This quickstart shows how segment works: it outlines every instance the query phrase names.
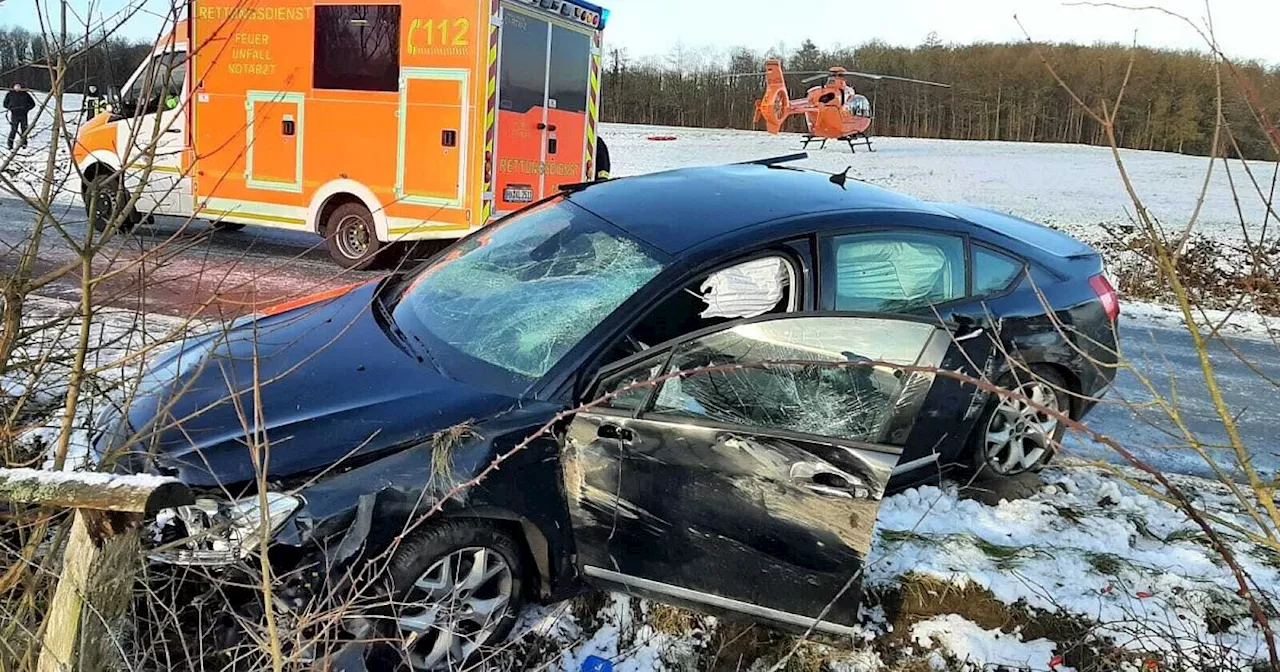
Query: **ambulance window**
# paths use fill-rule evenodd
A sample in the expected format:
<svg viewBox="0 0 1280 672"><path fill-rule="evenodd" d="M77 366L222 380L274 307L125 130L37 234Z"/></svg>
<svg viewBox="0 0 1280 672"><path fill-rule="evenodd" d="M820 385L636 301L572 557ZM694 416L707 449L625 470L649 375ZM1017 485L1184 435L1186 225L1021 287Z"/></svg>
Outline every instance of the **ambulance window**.
<svg viewBox="0 0 1280 672"><path fill-rule="evenodd" d="M365 90L373 91L398 91L399 85L400 5L316 5L313 71L313 87L319 89Z"/></svg>
<svg viewBox="0 0 1280 672"><path fill-rule="evenodd" d="M585 112L587 108L588 86L588 73L591 44L591 39L588 35L558 26L553 26L551 53L551 67L549 81L549 97L556 101L553 107L559 110L573 112Z"/></svg>
<svg viewBox="0 0 1280 672"><path fill-rule="evenodd" d="M133 113L149 114L161 112L167 109L180 98L184 87L186 67L186 52L172 52L155 56L148 64L144 72L133 81L128 91L124 94L123 99L133 106Z"/></svg>
<svg viewBox="0 0 1280 672"><path fill-rule="evenodd" d="M534 108L543 106L546 80L547 50L547 23L514 11L506 11L503 18L500 73L500 109L523 114Z"/></svg>

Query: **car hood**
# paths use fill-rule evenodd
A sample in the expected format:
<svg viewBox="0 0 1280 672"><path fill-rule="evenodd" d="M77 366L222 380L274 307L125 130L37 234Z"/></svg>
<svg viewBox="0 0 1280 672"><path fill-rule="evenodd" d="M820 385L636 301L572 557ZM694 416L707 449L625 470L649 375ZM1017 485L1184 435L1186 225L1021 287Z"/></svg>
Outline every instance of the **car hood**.
<svg viewBox="0 0 1280 672"><path fill-rule="evenodd" d="M518 394L482 390L449 377L400 342L371 306L378 283L367 283L338 296L265 317L241 320L224 331L191 338L151 363L125 418L118 418L95 446L100 456L118 456L118 470L173 473L192 486L234 485L256 477L249 436L256 433L270 448L266 461L269 478L280 479L325 469L340 461L358 462L364 456L412 446L438 431L471 419L483 418L514 406Z"/></svg>

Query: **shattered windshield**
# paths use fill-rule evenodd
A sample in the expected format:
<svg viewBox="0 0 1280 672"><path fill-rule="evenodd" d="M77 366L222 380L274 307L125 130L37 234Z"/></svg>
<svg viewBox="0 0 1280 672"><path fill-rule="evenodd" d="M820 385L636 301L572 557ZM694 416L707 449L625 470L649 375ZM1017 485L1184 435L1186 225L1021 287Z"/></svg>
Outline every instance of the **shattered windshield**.
<svg viewBox="0 0 1280 672"><path fill-rule="evenodd" d="M527 378L540 378L589 332L665 267L652 252L608 223L562 198L503 220L451 250L449 254L422 271L406 289L394 311L395 320L407 330L422 328L435 338L472 357ZM407 310L413 319L405 320Z"/></svg>

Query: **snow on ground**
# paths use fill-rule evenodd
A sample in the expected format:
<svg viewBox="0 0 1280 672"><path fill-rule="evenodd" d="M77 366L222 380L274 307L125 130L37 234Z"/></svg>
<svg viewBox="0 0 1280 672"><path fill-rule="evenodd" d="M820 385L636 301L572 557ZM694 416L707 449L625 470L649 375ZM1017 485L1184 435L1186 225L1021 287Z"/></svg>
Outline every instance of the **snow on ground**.
<svg viewBox="0 0 1280 672"><path fill-rule="evenodd" d="M1280 317L1263 315L1256 312L1241 310L1205 309L1196 311L1193 315L1200 325L1203 334L1215 330L1222 334L1233 337L1280 342ZM1146 301L1126 300L1121 308L1124 319L1179 330L1186 330L1186 324L1180 310L1173 306L1159 304Z"/></svg>
<svg viewBox="0 0 1280 672"><path fill-rule="evenodd" d="M1078 616L1096 623L1095 634L1110 638L1116 646L1151 655L1194 652L1241 666L1266 654L1262 638L1249 624L1246 605L1230 570L1207 545L1198 527L1173 507L1144 494L1111 473L1088 467L1060 467L1045 472L1045 490L1033 498L990 506L957 497L952 491L923 486L883 501L867 575L869 584L896 583L909 573L929 576L957 586L974 585L990 592L1000 602ZM1235 523L1253 529L1224 486L1199 478L1180 478L1179 486L1198 498L1198 504ZM1239 542L1231 544L1242 567L1270 600L1280 596L1280 576L1275 557L1256 555L1256 547Z"/></svg>
<svg viewBox="0 0 1280 672"><path fill-rule="evenodd" d="M18 443L29 446L32 453L45 453L45 469L53 466L52 448L59 442L63 429L72 355L77 351L81 335L77 304L61 300L29 296L24 304L23 326L32 333L21 338L11 363L28 363L0 378L0 396L7 401L21 399L26 420L18 437ZM90 322L84 368L92 373L83 388L70 431L65 469L77 469L87 465L91 424L100 412L124 400L146 362L184 333L199 325L170 316L142 314L125 310L101 308Z"/></svg>
<svg viewBox="0 0 1280 672"><path fill-rule="evenodd" d="M1092 670L1139 669L1183 670L1240 669L1266 657L1264 641L1252 625L1231 571L1209 546L1198 527L1171 506L1142 493L1129 481L1152 484L1131 472L1116 473L1078 464L1047 469L1043 491L1027 499L990 506L959 496L954 486L916 488L884 499L864 577L867 606L862 634L842 649L820 646L809 649L808 659L820 659L829 671L888 672L907 669L982 670L1004 666L1018 670L1069 670L1085 645L1098 651ZM592 611L577 603L528 608L513 638L516 643L544 642L546 668L576 672L589 655L611 660L619 671L699 670L725 645L727 621L694 615L674 628L656 610L671 609L615 593ZM1226 539L1257 590L1269 600L1280 598L1280 559L1227 534ZM1192 477L1175 477L1176 483L1198 503L1236 524L1251 528L1228 491L1217 483ZM919 589L923 577L942 612L908 620L890 602L874 603L884 591ZM1042 635L1028 636L1015 615L1021 610L1046 620ZM778 656L763 656L728 669L769 670ZM1084 641L1057 622L1081 623L1089 638ZM1008 611L993 617L986 600ZM945 602L947 591L971 591Z"/></svg>
<svg viewBox="0 0 1280 672"><path fill-rule="evenodd" d="M1054 658L1055 644L1045 638L1024 642L1018 633L1005 633L997 629L988 630L956 614L944 614L914 624L911 628L911 635L914 642L927 648L941 647L949 652L958 660L985 666L995 665L1024 669L1033 669L1046 666ZM1058 667L1061 672L1067 672L1073 668Z"/></svg>
<svg viewBox="0 0 1280 672"><path fill-rule="evenodd" d="M47 174L48 148L52 140L56 116L55 101L46 93L32 91L37 106L31 116L27 145L0 156L0 175L22 195L31 197L39 194L46 181ZM63 118L65 122L59 132L59 141L51 191L56 201L66 202L76 197L79 191L78 176L72 164L70 152L71 142L78 126L84 119L81 107L83 99L82 95L68 93L63 96ZM0 180L0 195L8 195L4 186L5 182ZM8 126L6 122L3 129L7 139Z"/></svg>

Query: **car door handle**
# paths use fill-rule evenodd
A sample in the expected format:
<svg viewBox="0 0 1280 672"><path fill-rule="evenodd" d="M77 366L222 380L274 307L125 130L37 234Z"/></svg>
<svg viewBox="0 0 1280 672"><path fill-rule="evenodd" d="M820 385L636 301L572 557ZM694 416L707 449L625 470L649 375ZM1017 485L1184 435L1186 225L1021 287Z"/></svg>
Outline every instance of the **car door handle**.
<svg viewBox="0 0 1280 672"><path fill-rule="evenodd" d="M538 130L543 130L547 129L547 124L546 124L542 122L538 122L536 126L537 131Z"/></svg>
<svg viewBox="0 0 1280 672"><path fill-rule="evenodd" d="M625 442L629 442L634 438L634 434L631 429L610 423L606 423L599 426L597 430L597 437L604 439L616 439Z"/></svg>
<svg viewBox="0 0 1280 672"><path fill-rule="evenodd" d="M169 128L165 130L165 133L182 133L181 129L177 128Z"/></svg>
<svg viewBox="0 0 1280 672"><path fill-rule="evenodd" d="M799 462L792 465L790 473L792 480L816 494L847 499L864 498L870 496L870 491L860 479L836 469L823 465L805 462Z"/></svg>

